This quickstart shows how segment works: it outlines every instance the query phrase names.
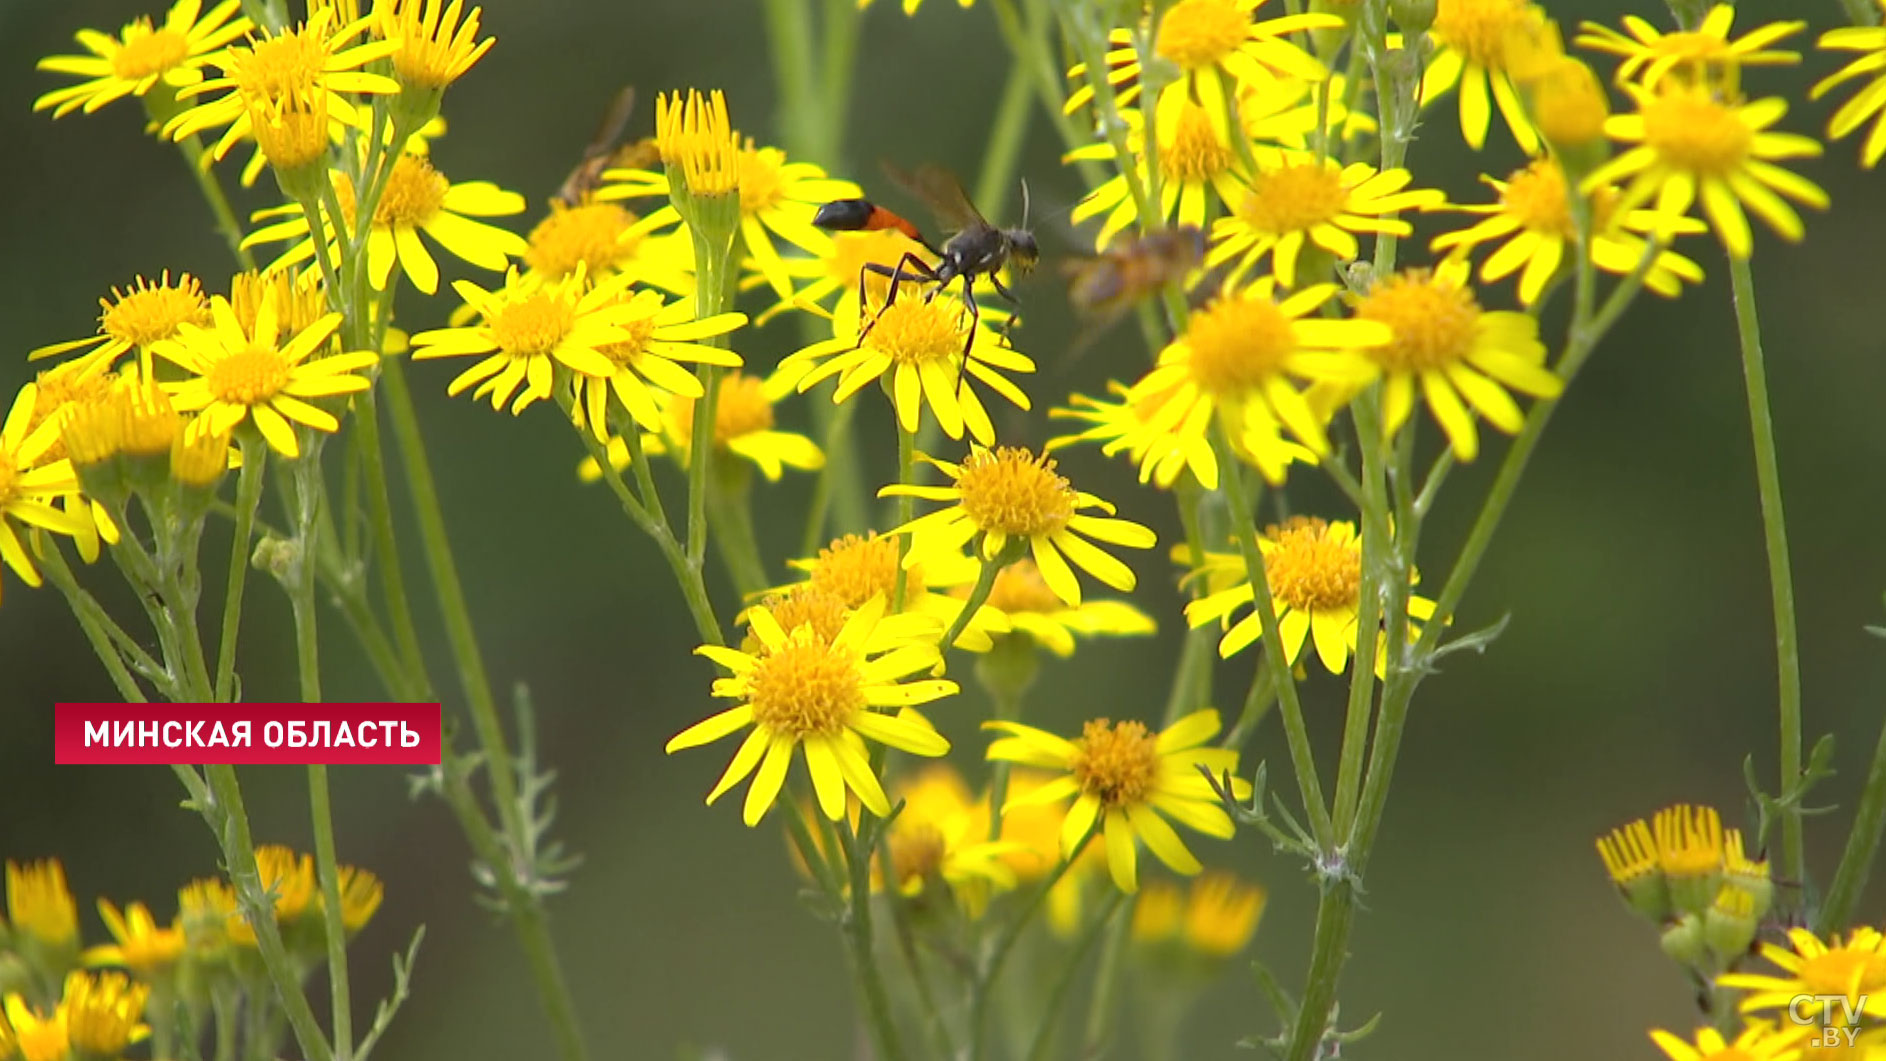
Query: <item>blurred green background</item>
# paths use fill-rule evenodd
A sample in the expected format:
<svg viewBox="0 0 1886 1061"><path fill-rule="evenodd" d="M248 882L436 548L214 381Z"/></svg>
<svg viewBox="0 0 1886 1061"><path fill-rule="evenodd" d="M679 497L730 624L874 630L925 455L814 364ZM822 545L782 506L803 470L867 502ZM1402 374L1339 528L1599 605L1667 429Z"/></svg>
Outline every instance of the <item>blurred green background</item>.
<svg viewBox="0 0 1886 1061"><path fill-rule="evenodd" d="M1690 244L1711 280L1676 303L1641 302L1568 394L1459 620L1469 630L1511 612L1507 633L1483 656L1454 656L1418 697L1341 995L1346 1024L1386 1011L1379 1035L1353 1053L1420 1061L1509 1054L1544 1059L1653 1056L1644 1028L1692 1024L1691 991L1615 898L1590 846L1594 834L1672 801L1708 801L1745 820L1744 755L1772 780L1774 678L1771 623L1745 408L1725 271L1712 243ZM412 374L459 560L494 682L532 687L547 759L560 769L558 834L588 859L550 910L597 1057L667 1057L681 1041L723 1045L737 1061L823 1061L851 1051L850 991L836 938L798 906L780 836L699 804L730 748L663 756L664 738L709 711L708 680L664 564L601 491L574 481L578 444L547 406L515 420L442 393L455 367L419 365ZM1810 735L1838 734L1840 775L1813 802L1849 804L1882 716L1886 647L1860 629L1882 619L1886 358L1881 309L1886 180L1859 170L1851 140L1801 166L1836 202L1798 247L1761 238L1756 259L1796 570ZM76 28L112 29L151 8L123 0L0 3L0 132L7 149L0 284L6 343L0 391L26 380L25 351L92 330L98 295L140 273L188 269L221 291L230 265L174 149L145 138L135 103L57 122L28 112L33 97L67 79L33 72L37 57L71 51ZM583 146L608 95L625 82L643 90L634 131L647 131L655 89L725 86L738 127L768 142L780 129L757 2L498 0L484 11L497 46L446 99L451 128L433 157L455 179L487 178L528 195L534 219ZM0 856L64 858L93 938L92 898L147 899L165 915L177 884L215 867L215 848L163 769L51 767L51 703L113 696L57 595L27 590L9 572L0 627ZM466 848L441 805L409 800L398 768L338 771L340 854L386 879L387 904L353 946L359 1012L388 987L388 958L421 922L429 929L413 998L384 1048L396 1058L541 1056L545 1027L510 934L471 901ZM886 0L869 12L848 128L849 176L871 178L874 157L938 161L973 176L1007 62L989 11L933 0L911 21ZM1063 728L1088 715L1156 716L1178 643L1177 598L1160 555L1132 557L1163 633L1049 664L1030 704L1038 722ZM1017 341L1044 366L1029 388L1040 409L1144 364L1135 329L1125 326L1068 368L1065 302L1047 270L1021 290L1032 319ZM1306 960L1315 893L1300 869L1250 833L1198 853L1265 881L1273 896L1253 950L1294 987ZM1423 180L1478 199L1474 173L1503 174L1520 160L1501 132L1478 159L1460 147L1451 98L1430 112L1412 163ZM243 672L251 699L293 697L286 604L266 581L253 583ZM1240 1057L1231 1041L1274 1024L1249 979L1233 973L1208 996L1189 1028L1190 1058ZM1419 559L1438 584L1504 448L1501 442L1450 482ZM1088 447L1063 459L1076 481L1173 537L1170 503ZM310 844L300 771L248 770L257 837ZM1050 128L1036 116L1023 168L1042 218L1077 195ZM1751 91L1793 100L1790 129L1818 133L1831 105L1806 102L1806 86L1834 64L1812 56L1803 70L1750 74ZM799 533L805 479L759 490L763 543L775 572ZM378 691L337 623L324 641L329 696L370 700ZM1303 690L1320 750L1333 760L1342 686L1318 675ZM973 771L982 701L974 693L936 713ZM890 474L893 449L881 402L869 394L861 431L875 482ZM1845 813L1811 820L1812 864L1824 882L1844 837ZM769 366L798 340L785 322L740 340L750 365ZM1835 26L1835 2L1745 5L1745 21L1786 12ZM1346 517L1310 474L1291 485L1296 510ZM411 329L441 322L451 303L403 295L400 321ZM1049 432L1041 415L998 421L1007 439L1040 442ZM462 711L441 639L432 642L447 715ZM1623 4L1549 4L1561 21L1621 14ZM1246 658L1220 671L1221 703L1236 705L1249 669ZM1049 252L1071 245L1065 222L1037 226ZM1284 762L1274 725L1248 756ZM85 574L122 607L116 576L106 565ZM275 202L267 177L242 209ZM795 402L782 419L803 427L809 411ZM219 569L227 536L205 546ZM1878 923L1878 888L1860 914Z"/></svg>

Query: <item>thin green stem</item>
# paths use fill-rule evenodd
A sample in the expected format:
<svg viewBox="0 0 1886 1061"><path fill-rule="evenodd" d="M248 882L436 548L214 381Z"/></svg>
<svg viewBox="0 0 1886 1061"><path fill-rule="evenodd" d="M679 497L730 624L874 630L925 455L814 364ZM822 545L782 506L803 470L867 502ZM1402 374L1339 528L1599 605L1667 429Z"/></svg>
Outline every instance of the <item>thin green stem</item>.
<svg viewBox="0 0 1886 1061"><path fill-rule="evenodd" d="M838 822L838 837L850 874L851 903L846 928L854 974L864 999L866 1015L878 1061L899 1061L903 1053L882 975L875 957L870 902L870 842L854 835L849 820Z"/></svg>
<svg viewBox="0 0 1886 1061"><path fill-rule="evenodd" d="M993 986L1024 930L1041 908L1047 896L1066 874L1094 835L1091 828L1088 834L1035 889L1022 911L1005 927L987 961L972 981L970 1021L971 1027L970 1061L982 1061L986 1056L988 1014Z"/></svg>
<svg viewBox="0 0 1886 1061"><path fill-rule="evenodd" d="M379 408L376 393L371 390L359 394L352 436L362 450L368 515L373 537L373 549L379 570L382 592L397 649L400 664L417 696L433 696L412 610L393 515L379 421Z"/></svg>
<svg viewBox="0 0 1886 1061"><path fill-rule="evenodd" d="M1019 556L1019 550L1012 544L993 560L984 559L980 562L977 580L961 610L946 631L938 646L939 656L947 653L981 607L985 604L1000 570Z"/></svg>
<svg viewBox="0 0 1886 1061"><path fill-rule="evenodd" d="M1065 91L1064 79L1044 19L1036 17L1040 9L1040 0L1028 0L1030 17L1024 17L1015 0L994 0L993 6L999 29L1015 62L1026 68L1031 78L1038 100L1054 126L1065 149L1071 150L1085 145L1090 139L1063 110ZM1086 188L1098 187L1105 179L1103 168L1091 160L1081 160L1075 165Z"/></svg>
<svg viewBox="0 0 1886 1061"><path fill-rule="evenodd" d="M1316 916L1311 960L1304 991L1283 1057L1287 1061L1310 1061L1319 1056L1319 1048L1328 1030L1328 1016L1334 1003L1340 973L1347 956L1347 945L1355 910L1355 891L1353 878L1325 878Z"/></svg>
<svg viewBox="0 0 1886 1061"><path fill-rule="evenodd" d="M862 15L855 0L825 0L823 19L823 48L820 59L823 70L823 101L817 112L817 137L812 145L811 158L825 167L836 167L841 163L851 98L850 87L856 63L857 44L862 22Z"/></svg>
<svg viewBox="0 0 1886 1061"><path fill-rule="evenodd" d="M1280 712L1301 797L1318 845L1326 851L1334 845L1335 835L1309 739L1291 666L1285 655L1262 551L1258 544L1252 511L1244 489L1241 462L1237 459L1221 424L1214 423L1211 431L1213 449L1221 470L1221 487L1227 495L1235 537L1246 566L1256 612L1259 619L1264 652L1273 673L1281 676L1277 683Z"/></svg>
<svg viewBox="0 0 1886 1061"><path fill-rule="evenodd" d="M256 268L251 252L242 246L243 235L240 223L217 177L209 165L200 139L194 134L177 142L187 166L215 217L216 225L243 271Z"/></svg>
<svg viewBox="0 0 1886 1061"><path fill-rule="evenodd" d="M828 165L835 161L826 157L820 118L820 101L815 94L817 60L813 52L812 0L764 0L765 36L771 47L780 111L779 122L788 142L799 152L803 152Z"/></svg>
<svg viewBox="0 0 1886 1061"><path fill-rule="evenodd" d="M1374 387L1351 405L1362 457L1361 568L1355 647L1339 762L1334 814L1337 836L1346 835L1352 825L1362 783L1364 760L1374 698L1378 646L1375 632L1382 628L1383 594L1397 576L1390 561L1391 551L1385 456L1387 445L1379 409L1380 387Z"/></svg>
<svg viewBox="0 0 1886 1061"><path fill-rule="evenodd" d="M1840 861L1814 922L1817 935L1827 936L1846 927L1871 872L1886 825L1886 725L1882 729L1864 784L1852 826Z"/></svg>
<svg viewBox="0 0 1886 1061"><path fill-rule="evenodd" d="M1782 820L1783 874L1796 882L1806 880L1803 810L1797 790L1802 772L1802 711L1800 659L1791 568L1778 461L1752 273L1748 259L1730 256L1729 267L1748 403L1776 634L1779 732L1779 793L1788 798Z"/></svg>
<svg viewBox="0 0 1886 1061"><path fill-rule="evenodd" d="M997 106L975 188L973 200L986 215L998 218L1004 216L1008 196L1030 123L1032 100L1032 82L1025 64L1012 62Z"/></svg>
<svg viewBox="0 0 1886 1061"><path fill-rule="evenodd" d="M1111 1034L1112 1020L1119 1007L1118 996L1123 970L1123 961L1131 923L1130 918L1115 917L1120 908L1124 893L1116 893L1103 920L1112 922L1096 971L1084 1034L1082 1057L1102 1057Z"/></svg>
<svg viewBox="0 0 1886 1061"><path fill-rule="evenodd" d="M315 256L331 308L344 311L344 290L325 235L326 229L322 221L322 208L315 198L309 197L298 200L308 226ZM333 193L330 185L325 189L331 197ZM336 212L336 226L340 224L339 216Z"/></svg>
<svg viewBox="0 0 1886 1061"><path fill-rule="evenodd" d="M708 513L716 532L714 541L738 593L744 599L765 590L770 584L759 550L752 517L750 472L729 454L716 451L707 458L717 466L710 473L708 488Z"/></svg>
<svg viewBox="0 0 1886 1061"><path fill-rule="evenodd" d="M260 444L245 432L238 435L243 464L238 474L235 508L235 520L226 583L226 593L219 637L217 666L214 686L217 702L229 702L234 694L235 665L241 618L255 520L260 501L268 452L267 444Z"/></svg>
<svg viewBox="0 0 1886 1061"><path fill-rule="evenodd" d="M308 766L309 801L313 825L316 871L323 901L322 910L330 986L334 1055L337 1061L349 1061L353 1056L351 998L346 956L346 936L342 917L343 907L327 770L326 765L315 763Z"/></svg>
<svg viewBox="0 0 1886 1061"><path fill-rule="evenodd" d="M90 593L79 586L57 545L47 549L40 565L51 582L61 591L95 654L104 665L115 686L126 702L144 703L147 699L131 673L119 646L125 642L135 645ZM157 664L147 656L148 666L157 671Z"/></svg>
<svg viewBox="0 0 1886 1061"><path fill-rule="evenodd" d="M1257 667L1248 690L1239 718L1221 740L1220 746L1241 751L1268 713L1269 709L1276 701L1275 681L1266 656L1260 654Z"/></svg>
<svg viewBox="0 0 1886 1061"><path fill-rule="evenodd" d="M828 400L816 399L812 402L815 420L822 422L822 444L827 459L814 485L799 555L812 557L827 541L828 518L835 507L839 525L849 528L867 527L862 481L849 433L858 403L834 404Z"/></svg>
<svg viewBox="0 0 1886 1061"><path fill-rule="evenodd" d="M1118 916L1125 906L1126 894L1116 890L1098 916L1086 927L1071 949L1042 1010L1042 1016L1028 1056L1029 1061L1045 1061L1052 1056L1052 1048L1066 999L1088 954L1110 924L1116 927L1110 934L1096 982L1103 990L1109 981L1117 982L1118 944L1131 920ZM1096 1020L1104 1020L1099 1011L1103 994L1097 991L1090 1012L1089 1027L1090 1033ZM1097 1040L1091 1033L1088 1038L1088 1053L1081 1056L1102 1056L1093 1052ZM1109 971L1110 960L1115 968Z"/></svg>
<svg viewBox="0 0 1886 1061"><path fill-rule="evenodd" d="M728 269L731 263L731 232L721 246L710 245L708 235L696 229L693 242L698 280L695 298L697 319L711 318L730 308ZM686 554L690 567L698 573L704 565L707 534L706 496L709 461L695 458L688 465L688 514ZM712 452L721 378L725 371L710 364L701 364L696 371L704 393L694 404L690 453L698 456ZM702 340L707 345L724 345L724 339L716 337Z"/></svg>
<svg viewBox="0 0 1886 1061"><path fill-rule="evenodd" d="M323 503L324 485L317 444L311 446L293 467L294 494L297 516L296 538L298 553L289 571L292 581L288 587L295 630L298 672L301 698L306 703L321 703L317 618L315 608L319 512Z"/></svg>

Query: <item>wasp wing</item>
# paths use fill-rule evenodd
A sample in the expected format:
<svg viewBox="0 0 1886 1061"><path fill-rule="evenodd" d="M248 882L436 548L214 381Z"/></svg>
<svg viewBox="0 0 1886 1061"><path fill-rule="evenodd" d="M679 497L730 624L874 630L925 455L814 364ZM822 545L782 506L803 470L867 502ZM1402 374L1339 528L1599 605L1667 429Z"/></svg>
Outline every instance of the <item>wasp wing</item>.
<svg viewBox="0 0 1886 1061"><path fill-rule="evenodd" d="M888 177L906 192L929 207L941 227L953 233L990 225L973 204L961 184L951 173L939 166L925 163L912 170L905 170L887 160L880 163Z"/></svg>
<svg viewBox="0 0 1886 1061"><path fill-rule="evenodd" d="M560 187L557 196L568 205L576 205L586 191L597 182L603 169L622 138L633 110L635 91L633 85L626 85L614 95L589 143L585 147L582 159L573 169Z"/></svg>

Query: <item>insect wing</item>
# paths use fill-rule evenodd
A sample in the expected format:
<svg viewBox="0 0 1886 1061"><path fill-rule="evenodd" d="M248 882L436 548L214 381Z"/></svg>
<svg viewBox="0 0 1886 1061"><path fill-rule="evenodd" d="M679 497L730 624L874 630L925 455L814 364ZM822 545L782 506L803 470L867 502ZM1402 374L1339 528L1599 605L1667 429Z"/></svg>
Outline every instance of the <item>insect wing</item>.
<svg viewBox="0 0 1886 1061"><path fill-rule="evenodd" d="M568 205L576 205L599 180L626 128L633 109L635 94L634 86L624 86L612 98L593 137L585 148L582 160L576 165L560 187L556 196Z"/></svg>
<svg viewBox="0 0 1886 1061"><path fill-rule="evenodd" d="M909 194L930 208L942 228L955 232L992 227L973 204L957 179L946 170L933 164L924 164L909 172L885 160L882 165L888 177Z"/></svg>

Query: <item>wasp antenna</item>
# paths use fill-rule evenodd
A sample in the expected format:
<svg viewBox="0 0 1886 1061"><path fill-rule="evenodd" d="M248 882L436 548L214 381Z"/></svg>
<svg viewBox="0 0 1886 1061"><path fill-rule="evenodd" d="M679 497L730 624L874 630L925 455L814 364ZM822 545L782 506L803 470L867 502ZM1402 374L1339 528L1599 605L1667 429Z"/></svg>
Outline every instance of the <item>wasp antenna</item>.
<svg viewBox="0 0 1886 1061"><path fill-rule="evenodd" d="M1030 201L1027 181L1024 176L1020 181L1020 189L1023 206L1023 210L1021 226L1024 230L1028 227L1029 207Z"/></svg>

